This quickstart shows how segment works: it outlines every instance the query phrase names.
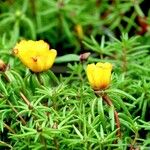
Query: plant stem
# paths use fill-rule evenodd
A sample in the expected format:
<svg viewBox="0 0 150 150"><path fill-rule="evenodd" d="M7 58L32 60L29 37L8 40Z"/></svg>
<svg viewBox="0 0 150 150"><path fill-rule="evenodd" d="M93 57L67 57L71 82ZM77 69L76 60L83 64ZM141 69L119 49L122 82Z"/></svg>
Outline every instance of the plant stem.
<svg viewBox="0 0 150 150"><path fill-rule="evenodd" d="M7 101L8 103L11 107L13 111L17 114L18 114L18 112L14 107L9 100ZM19 117L23 125L27 124L26 123L26 122L22 117L20 114Z"/></svg>
<svg viewBox="0 0 150 150"><path fill-rule="evenodd" d="M134 150L134 147L136 143L136 141L139 135L138 134L138 130L135 134L135 136L132 143L130 147L130 150Z"/></svg>
<svg viewBox="0 0 150 150"><path fill-rule="evenodd" d="M32 10L31 8L32 12L32 14L35 18L36 14L36 5L35 0L31 0L30 2L29 0Z"/></svg>
<svg viewBox="0 0 150 150"><path fill-rule="evenodd" d="M14 149L13 148L12 146L3 141L0 141L0 145L2 145L6 146L10 148L10 150Z"/></svg>
<svg viewBox="0 0 150 150"><path fill-rule="evenodd" d="M116 125L117 130L118 128L117 133L117 137L121 138L120 124L119 117L118 118L118 113L115 109L114 112L114 114ZM111 100L107 94L103 94L105 95L102 95L103 100L110 106L113 106L114 108L114 106Z"/></svg>
<svg viewBox="0 0 150 150"><path fill-rule="evenodd" d="M26 104L28 105L29 109L33 109L33 107L30 102L21 91L20 94L20 95Z"/></svg>
<svg viewBox="0 0 150 150"><path fill-rule="evenodd" d="M4 122L4 127L8 129L8 130L14 134L15 134L15 131L10 127L6 124Z"/></svg>
<svg viewBox="0 0 150 150"><path fill-rule="evenodd" d="M103 59L103 55L104 54L100 53L100 59Z"/></svg>
<svg viewBox="0 0 150 150"><path fill-rule="evenodd" d="M111 106L115 107L114 106L111 99L109 97L106 93L102 93L99 91L95 91L95 94L99 96L102 96L102 98L107 104L107 105ZM119 117L118 116L118 112L115 110L114 109L114 114L115 120L117 131L117 137L121 138L120 124Z"/></svg>
<svg viewBox="0 0 150 150"><path fill-rule="evenodd" d="M59 150L59 146L57 138L54 138L54 142L56 149L57 150Z"/></svg>
<svg viewBox="0 0 150 150"><path fill-rule="evenodd" d="M45 138L41 135L40 136L41 142L44 146L44 148L42 149L47 150L46 142Z"/></svg>
<svg viewBox="0 0 150 150"><path fill-rule="evenodd" d="M59 145L58 140L55 136L53 141L55 145L56 149L57 150L59 150ZM54 122L53 127L54 129L58 129L58 125L57 122Z"/></svg>

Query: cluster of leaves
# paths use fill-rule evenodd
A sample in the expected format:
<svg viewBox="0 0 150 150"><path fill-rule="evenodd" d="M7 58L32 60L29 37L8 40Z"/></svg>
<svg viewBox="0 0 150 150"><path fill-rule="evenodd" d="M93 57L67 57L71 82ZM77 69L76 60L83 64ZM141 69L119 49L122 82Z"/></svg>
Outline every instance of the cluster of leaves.
<svg viewBox="0 0 150 150"><path fill-rule="evenodd" d="M4 60L8 63L8 70L0 73L0 146L4 149L61 149L87 149L91 150L104 149L131 149L135 148L143 150L147 149L150 145L150 124L149 119L150 83L150 63L149 50L150 46L146 44L148 40L147 35L143 37L138 36L128 37L128 34L123 34L120 38L115 38L115 33L129 32L138 30L138 26L135 22L137 16L144 16L139 6L139 1L117 1L111 2L104 0L104 2L92 0L87 1L55 0L30 1L26 0L22 1L7 0L0 3L0 10L2 13L0 16L0 47L0 58ZM64 55L72 46L73 50L69 52L74 54L67 55L57 58L56 62L61 64L65 62L77 61L68 65L67 73L55 76L51 70L45 72L36 74L32 73L27 69L11 54L11 50L15 43L21 38L36 39L44 39L52 43L53 47L61 47L64 51ZM87 63L99 62L103 62L107 61L113 63L113 69L112 82L109 88L105 91L111 99L114 105L111 107L106 104L101 97L97 97L87 82L85 71ZM85 61L80 62L80 57L74 53L79 51L81 47L92 52L91 56ZM121 139L116 136L117 129L115 124L114 109L118 112L121 125ZM79 38L75 26L80 24L84 32L84 39ZM132 16L125 15L130 12ZM93 35L90 39L88 35ZM102 40L98 40L100 36Z"/></svg>
<svg viewBox="0 0 150 150"><path fill-rule="evenodd" d="M148 116L149 114L150 87L149 83L150 79L149 75L150 69L148 50L149 46L147 45L142 46L139 41L141 37L136 37L128 38L128 34L123 34L120 40L112 37L112 42L105 42L103 37L100 45L92 36L91 40L85 41L85 45L89 47L104 59L100 61L110 61L114 66L114 71L110 88L106 90L107 93L113 101L114 107L107 106L103 101L101 97L97 97L94 92L87 83L85 76L85 68L87 63L93 62L97 62L97 58L90 56L86 63L81 62L77 62L73 65L69 64L68 66L69 70L66 76L62 76L57 77L50 71L37 74L32 73L27 70L16 69L12 67L5 72L1 72L0 77L0 119L1 139L0 144L3 146L16 149L98 149L110 149L114 148L127 149L132 146L145 150L150 144L149 135L149 127L150 125ZM114 109L118 111L121 124L121 131L122 135L120 139L116 136L116 130L114 114ZM119 143L114 143L117 139Z"/></svg>

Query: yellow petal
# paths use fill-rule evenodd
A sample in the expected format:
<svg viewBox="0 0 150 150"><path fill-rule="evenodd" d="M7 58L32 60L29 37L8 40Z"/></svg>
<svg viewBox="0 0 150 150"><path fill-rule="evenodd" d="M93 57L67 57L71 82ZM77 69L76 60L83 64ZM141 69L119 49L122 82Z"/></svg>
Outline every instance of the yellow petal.
<svg viewBox="0 0 150 150"><path fill-rule="evenodd" d="M57 51L53 49L51 49L47 55L45 59L46 59L45 68L44 69L46 70L52 67L53 64L55 60L57 53Z"/></svg>
<svg viewBox="0 0 150 150"><path fill-rule="evenodd" d="M93 74L94 76L93 72L95 69L95 65L93 64L89 64L87 67L86 71L89 82L92 87L94 87L95 83L95 80Z"/></svg>
<svg viewBox="0 0 150 150"><path fill-rule="evenodd" d="M105 63L98 62L96 65L98 67L107 68L112 70L112 64L107 62Z"/></svg>
<svg viewBox="0 0 150 150"><path fill-rule="evenodd" d="M95 88L93 89L97 90L101 89L103 82L103 77L104 79L103 73L103 69L96 66L95 72L93 72L95 77Z"/></svg>
<svg viewBox="0 0 150 150"><path fill-rule="evenodd" d="M97 63L96 66L102 69L102 79L104 79L100 81L102 81L101 84L101 88L105 88L109 85L111 77L112 65L112 64L107 62L105 63Z"/></svg>

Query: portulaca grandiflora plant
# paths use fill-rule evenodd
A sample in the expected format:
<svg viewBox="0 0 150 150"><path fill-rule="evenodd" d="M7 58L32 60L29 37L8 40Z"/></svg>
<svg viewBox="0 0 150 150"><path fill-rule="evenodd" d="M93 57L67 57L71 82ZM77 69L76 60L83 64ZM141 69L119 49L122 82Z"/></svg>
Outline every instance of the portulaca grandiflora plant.
<svg viewBox="0 0 150 150"><path fill-rule="evenodd" d="M104 0L73 0L31 0L1 0L0 3L0 150L104 150L148 150L150 146L150 110L150 45L149 23L150 13L147 11L149 8L142 10L147 1L137 0L114 0L110 1Z"/></svg>
<svg viewBox="0 0 150 150"><path fill-rule="evenodd" d="M149 104L149 62L149 57L147 51L148 46L139 44L139 37L128 38L127 35L122 35L121 40L116 39L106 44L104 40L101 41L100 46L103 45L103 51L100 50L97 54L101 56L101 59L92 56L92 53L84 53L79 56L73 55L63 56L56 58L58 52L50 47L47 43L42 40L37 41L27 40L23 40L17 43L10 54L10 59L14 62L12 63L0 59L0 98L1 118L0 123L1 135L1 139L0 143L3 148L18 149L106 149L118 148L125 149L145 149L148 144L148 139L144 141L144 136L149 128L149 123L147 119ZM77 62L68 64L68 70L66 76L55 74L55 66L61 62L65 62L70 61L70 57ZM93 36L90 42L92 49L88 49L91 51L96 47ZM84 42L86 46L89 46L89 40Z"/></svg>

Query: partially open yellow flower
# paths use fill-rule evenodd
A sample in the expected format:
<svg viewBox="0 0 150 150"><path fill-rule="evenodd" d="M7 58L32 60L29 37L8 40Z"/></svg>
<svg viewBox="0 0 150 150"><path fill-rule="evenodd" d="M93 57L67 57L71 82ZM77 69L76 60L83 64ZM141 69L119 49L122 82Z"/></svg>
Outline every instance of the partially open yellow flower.
<svg viewBox="0 0 150 150"><path fill-rule="evenodd" d="M14 54L21 60L21 62L31 70L34 72L40 72L45 71L52 67L53 64L57 54L57 51L53 49L49 50L49 45L45 42L43 40L35 41L30 40L26 41L27 40L23 40L19 43L17 43L13 50Z"/></svg>
<svg viewBox="0 0 150 150"><path fill-rule="evenodd" d="M98 62L100 63L95 64L97 65L93 64L89 64L87 67L86 71L89 82L91 86L94 90L101 90L107 88L110 83L111 78L112 64L105 62L107 63L102 63Z"/></svg>

